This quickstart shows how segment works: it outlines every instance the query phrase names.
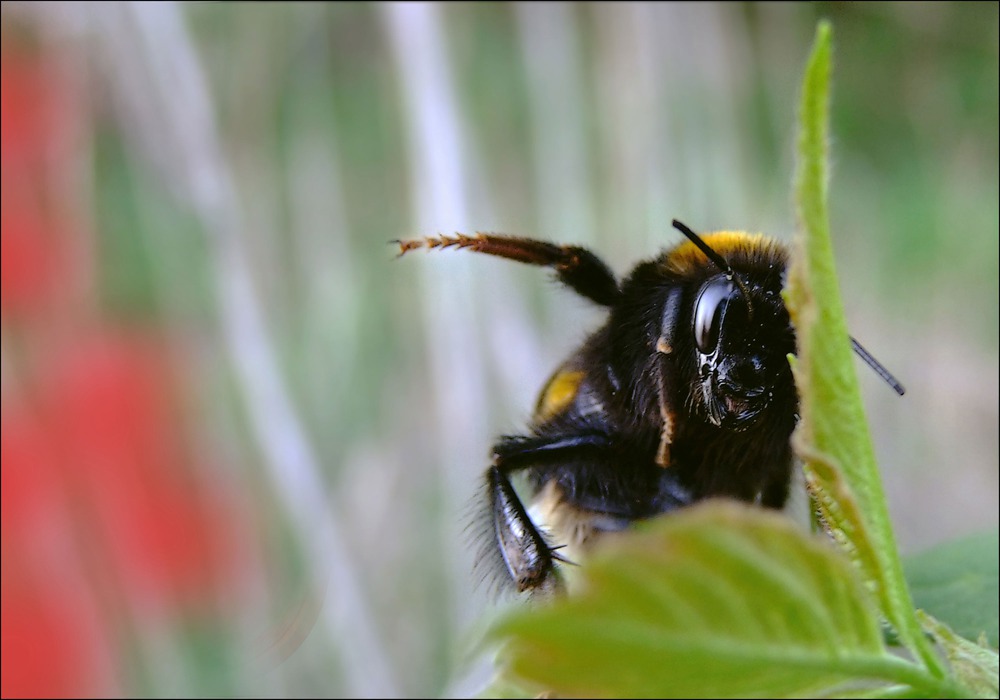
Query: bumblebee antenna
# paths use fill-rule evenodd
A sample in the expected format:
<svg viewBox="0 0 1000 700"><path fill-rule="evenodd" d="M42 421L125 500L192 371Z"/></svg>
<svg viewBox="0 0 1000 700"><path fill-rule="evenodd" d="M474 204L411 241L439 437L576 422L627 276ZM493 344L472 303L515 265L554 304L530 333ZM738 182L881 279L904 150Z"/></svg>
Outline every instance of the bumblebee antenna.
<svg viewBox="0 0 1000 700"><path fill-rule="evenodd" d="M735 276L734 271L727 261L710 247L692 230L680 221L673 219L671 225L682 233L711 261L731 278Z"/></svg>
<svg viewBox="0 0 1000 700"><path fill-rule="evenodd" d="M727 278L735 283L745 298L750 315L752 316L752 307L750 294L743 282L725 259L710 247L692 230L680 221L673 219L671 225L683 234L713 263L726 274Z"/></svg>
<svg viewBox="0 0 1000 700"><path fill-rule="evenodd" d="M857 355L874 371L900 396L905 395L905 389L897 379L880 363L852 336L850 336L852 348Z"/></svg>
<svg viewBox="0 0 1000 700"><path fill-rule="evenodd" d="M721 270L726 274L729 279L735 282L749 303L749 296L744 286L732 268L724 258L706 244L700 237L684 224L674 219L671 224L683 234ZM905 389L897 379L880 363L853 337L849 336L853 351L900 396L905 395Z"/></svg>

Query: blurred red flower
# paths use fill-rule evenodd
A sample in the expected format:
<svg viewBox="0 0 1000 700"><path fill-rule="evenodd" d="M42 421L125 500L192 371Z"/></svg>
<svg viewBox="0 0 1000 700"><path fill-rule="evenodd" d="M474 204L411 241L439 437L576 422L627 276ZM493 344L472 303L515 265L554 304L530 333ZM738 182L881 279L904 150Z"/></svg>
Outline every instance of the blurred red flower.
<svg viewBox="0 0 1000 700"><path fill-rule="evenodd" d="M52 387L42 403L65 475L85 504L80 513L89 516L107 550L109 560L129 595L140 605L170 606L192 601L210 591L217 574L230 560L226 553L226 516L221 498L212 496L209 484L195 476L201 472L183 440L181 414L172 400L173 373L165 352L146 339L107 334L84 342L56 357L49 371Z"/></svg>
<svg viewBox="0 0 1000 700"><path fill-rule="evenodd" d="M51 228L41 213L19 198L3 196L0 206L0 308L5 315L12 314L23 316L43 305L58 282L61 257L58 251L60 237L52 234Z"/></svg>
<svg viewBox="0 0 1000 700"><path fill-rule="evenodd" d="M5 31L3 44L0 48L0 163L2 167L0 190L0 308L4 314L29 312L43 302L58 281L58 269L63 259L57 251L65 237L53 222L55 212L47 181L57 163L49 163L61 150L53 146L65 143L65 135L71 132L72 109L65 109L72 93L41 52L32 48L24 36Z"/></svg>
<svg viewBox="0 0 1000 700"><path fill-rule="evenodd" d="M27 32L5 27L3 44L0 48L2 79L0 86L0 141L2 148L0 155L4 168L37 168L45 158L46 150L54 141L53 137L59 135L67 115L60 114L57 105L61 97L59 85L50 63L46 62L34 39Z"/></svg>
<svg viewBox="0 0 1000 700"><path fill-rule="evenodd" d="M54 697L108 693L115 685L111 669L112 647L84 561L80 556L69 490L61 474L53 443L42 422L30 414L25 402L13 397L4 404L0 450L0 512L2 516L2 574L0 578L0 626L3 696Z"/></svg>
<svg viewBox="0 0 1000 700"><path fill-rule="evenodd" d="M52 580L36 578L31 581L12 581L5 575L0 592L0 608L3 622L0 628L0 646L3 660L2 693L4 697L73 697L107 694L114 691L114 682L109 676L109 645L94 605L80 589L63 584L51 586Z"/></svg>
<svg viewBox="0 0 1000 700"><path fill-rule="evenodd" d="M217 485L206 478L208 466L187 441L182 404L183 383L158 329L124 332L89 313L85 319L65 311L96 306L91 300L79 305L80 285L66 285L66 271L90 265L86 221L61 226L60 217L73 206L60 200L79 196L61 175L74 170L62 161L71 149L59 148L84 108L62 73L51 70L46 46L13 35L5 17L0 67L2 174L0 181L0 312L5 334L5 375L2 399L2 496L2 571L0 579L2 695L6 696L75 696L119 693L125 676L123 645L148 620L161 623L171 615L210 611L236 581L241 548L236 510Z"/></svg>

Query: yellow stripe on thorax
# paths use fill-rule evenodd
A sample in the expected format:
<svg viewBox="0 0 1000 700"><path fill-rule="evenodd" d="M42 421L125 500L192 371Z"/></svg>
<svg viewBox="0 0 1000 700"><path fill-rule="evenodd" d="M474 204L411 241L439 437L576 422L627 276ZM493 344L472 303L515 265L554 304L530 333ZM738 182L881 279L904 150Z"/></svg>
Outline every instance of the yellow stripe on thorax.
<svg viewBox="0 0 1000 700"><path fill-rule="evenodd" d="M773 240L759 233L755 234L737 231L721 231L701 236L702 240L717 253L725 259L729 258L734 251L744 251L762 247L775 246ZM710 264L707 257L690 241L685 241L672 250L667 256L663 263L670 269L682 275Z"/></svg>

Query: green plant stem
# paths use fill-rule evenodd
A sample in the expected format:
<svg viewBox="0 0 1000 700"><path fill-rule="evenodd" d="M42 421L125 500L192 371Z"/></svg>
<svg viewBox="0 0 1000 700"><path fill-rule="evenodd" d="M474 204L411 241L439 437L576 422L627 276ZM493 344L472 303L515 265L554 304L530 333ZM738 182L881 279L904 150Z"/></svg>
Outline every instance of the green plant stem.
<svg viewBox="0 0 1000 700"><path fill-rule="evenodd" d="M844 666L860 676L867 676L898 683L908 686L920 697L960 698L975 697L961 686L953 682L947 676L939 677L921 667L900 658L891 656L885 656L874 659L863 659L849 660Z"/></svg>
<svg viewBox="0 0 1000 700"><path fill-rule="evenodd" d="M810 431L809 441L821 451L840 455L839 462L849 487L861 506L862 522L854 524L871 532L875 543L876 579L882 611L896 628L903 643L915 653L934 676L945 679L947 670L921 631L905 581L880 480L875 464L874 451L861 406L856 376L850 371L837 374L832 368L843 367L851 369L847 330L839 297L817 294L814 300L816 320L837 329L843 341L812 349L823 352L821 372L815 357L810 368L814 381L846 397L835 415L813 415L809 417ZM830 235L827 186L829 180L827 150L829 127L829 90L832 46L830 22L820 21L805 75L800 110L799 161L795 187L799 218L808 235L808 277L836 280ZM847 425L846 431L859 437L853 444L844 444L840 438ZM804 407L804 419L809 407Z"/></svg>

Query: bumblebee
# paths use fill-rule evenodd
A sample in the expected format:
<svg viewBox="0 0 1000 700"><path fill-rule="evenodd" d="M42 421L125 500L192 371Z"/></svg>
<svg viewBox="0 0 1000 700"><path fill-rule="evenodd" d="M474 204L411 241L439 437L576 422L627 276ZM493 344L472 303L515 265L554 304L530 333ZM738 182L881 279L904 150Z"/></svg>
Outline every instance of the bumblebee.
<svg viewBox="0 0 1000 700"><path fill-rule="evenodd" d="M496 560L519 591L545 591L559 587L558 562L574 562L597 538L709 497L728 497L780 510L788 499L794 459L789 439L798 419L798 399L787 356L796 351L796 337L781 295L789 253L782 244L763 235L726 231L699 236L678 221L672 222L689 239L638 265L620 283L605 263L587 249L498 234L460 235L398 241L401 255L418 248L458 248L552 269L561 283L609 311L607 321L558 367L541 391L526 434L502 436L492 449L492 461L484 476L489 534L486 555ZM518 473L525 474L532 496L527 508L510 481ZM852 339L856 351L892 384L895 380Z"/></svg>

